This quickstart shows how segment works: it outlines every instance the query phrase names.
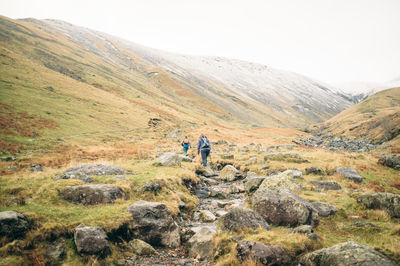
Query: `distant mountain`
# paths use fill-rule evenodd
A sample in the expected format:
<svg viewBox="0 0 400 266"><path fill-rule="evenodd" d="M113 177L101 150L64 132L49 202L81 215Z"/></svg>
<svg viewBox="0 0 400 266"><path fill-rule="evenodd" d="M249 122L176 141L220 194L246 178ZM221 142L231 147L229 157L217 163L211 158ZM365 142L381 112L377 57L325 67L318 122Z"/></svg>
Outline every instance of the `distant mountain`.
<svg viewBox="0 0 400 266"><path fill-rule="evenodd" d="M218 125L225 124L251 126L297 127L327 119L352 105L350 101L336 92L335 88L295 73L275 69L262 65L237 60L215 57L198 57L173 54L146 47L103 33L56 20L40 20L32 19L14 20L0 16L0 60L3 67L0 73L0 103L14 110L6 116L14 115L13 121L20 119L17 114L25 112L38 118L46 119L57 126L43 128L40 133L55 137L92 131L98 132L131 130L148 127L149 119L156 117L170 127L196 126L204 123ZM13 132L17 140L17 124L14 128L0 133L4 135ZM26 131L36 132L34 125Z"/></svg>

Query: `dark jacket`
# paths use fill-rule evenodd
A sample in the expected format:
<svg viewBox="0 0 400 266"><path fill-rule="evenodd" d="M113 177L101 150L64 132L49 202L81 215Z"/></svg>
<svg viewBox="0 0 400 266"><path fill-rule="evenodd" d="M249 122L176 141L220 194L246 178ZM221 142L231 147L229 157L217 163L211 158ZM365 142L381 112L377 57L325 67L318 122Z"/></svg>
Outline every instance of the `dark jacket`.
<svg viewBox="0 0 400 266"><path fill-rule="evenodd" d="M198 141L197 146L197 154L200 154L200 151L203 150L209 150L211 149L211 145L206 136L201 136ZM209 145L205 147L204 144L203 138L205 138L209 144Z"/></svg>

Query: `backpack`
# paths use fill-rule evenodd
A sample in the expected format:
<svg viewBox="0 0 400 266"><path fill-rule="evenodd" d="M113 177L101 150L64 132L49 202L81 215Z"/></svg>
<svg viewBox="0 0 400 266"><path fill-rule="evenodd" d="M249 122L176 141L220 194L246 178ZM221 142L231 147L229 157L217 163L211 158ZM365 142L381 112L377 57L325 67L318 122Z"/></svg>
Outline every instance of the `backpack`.
<svg viewBox="0 0 400 266"><path fill-rule="evenodd" d="M183 142L185 144L189 144L189 141L186 137Z"/></svg>
<svg viewBox="0 0 400 266"><path fill-rule="evenodd" d="M202 136L202 141L201 148L210 148L210 144L208 139L206 139L208 138L204 136L203 138Z"/></svg>

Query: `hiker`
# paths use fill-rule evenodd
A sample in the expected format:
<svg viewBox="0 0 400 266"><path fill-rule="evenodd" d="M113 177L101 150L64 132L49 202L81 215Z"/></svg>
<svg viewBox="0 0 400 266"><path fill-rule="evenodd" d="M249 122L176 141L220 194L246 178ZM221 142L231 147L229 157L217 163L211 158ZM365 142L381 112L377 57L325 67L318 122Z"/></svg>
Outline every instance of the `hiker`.
<svg viewBox="0 0 400 266"><path fill-rule="evenodd" d="M183 147L183 151L185 155L186 156L187 156L187 152L188 150L191 146L191 144L187 136L185 136L185 137L182 142L183 143L181 143Z"/></svg>
<svg viewBox="0 0 400 266"><path fill-rule="evenodd" d="M202 133L198 141L197 148L197 152L198 156L201 152L201 155L203 166L207 166L207 157L209 156L211 148L210 143L206 136L203 134Z"/></svg>

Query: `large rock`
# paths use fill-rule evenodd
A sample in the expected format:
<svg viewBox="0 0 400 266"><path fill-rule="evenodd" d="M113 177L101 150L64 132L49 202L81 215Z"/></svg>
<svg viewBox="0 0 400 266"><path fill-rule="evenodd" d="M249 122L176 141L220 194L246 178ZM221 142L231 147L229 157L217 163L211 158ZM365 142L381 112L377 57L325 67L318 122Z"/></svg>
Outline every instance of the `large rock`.
<svg viewBox="0 0 400 266"><path fill-rule="evenodd" d="M164 246L174 248L180 246L180 239L179 228L174 221L170 211L165 204L143 201L138 201L128 207L127 209L132 215L133 220L130 225L132 231L135 237L144 241L154 246Z"/></svg>
<svg viewBox="0 0 400 266"><path fill-rule="evenodd" d="M270 153L264 156L264 160L269 160L284 161L298 163L302 163L309 162L303 158L300 154L292 152L272 152L274 153Z"/></svg>
<svg viewBox="0 0 400 266"><path fill-rule="evenodd" d="M171 152L166 152L160 156L155 160L155 164L157 164L163 166L181 166L181 163L182 159L179 154L178 154Z"/></svg>
<svg viewBox="0 0 400 266"><path fill-rule="evenodd" d="M238 232L243 231L246 229L251 229L255 230L260 227L265 229L270 230L270 226L259 214L252 210L247 208L240 207L236 207L231 210L225 215L218 220L218 224L221 229L232 232Z"/></svg>
<svg viewBox="0 0 400 266"><path fill-rule="evenodd" d="M244 188L247 193L251 193L257 190L263 181L264 181L265 177L253 176L249 177L248 177L243 181L245 181L244 186Z"/></svg>
<svg viewBox="0 0 400 266"><path fill-rule="evenodd" d="M251 204L254 210L264 218L269 224L295 226L303 224L309 224L315 227L319 222L318 211L307 201L294 194L292 191L286 188L277 188L273 189L265 188L260 188L255 192L251 198Z"/></svg>
<svg viewBox="0 0 400 266"><path fill-rule="evenodd" d="M315 266L347 265L378 266L393 266L397 264L382 254L368 247L349 241L350 242L341 243L328 248L324 248L307 254L300 258L300 265Z"/></svg>
<svg viewBox="0 0 400 266"><path fill-rule="evenodd" d="M325 171L321 168L316 166L310 166L305 169L305 171L307 175L311 174L316 175L325 175Z"/></svg>
<svg viewBox="0 0 400 266"><path fill-rule="evenodd" d="M214 251L213 238L216 232L206 227L202 227L200 231L196 232L189 240L188 242L189 256L194 257L198 257L201 259L212 259Z"/></svg>
<svg viewBox="0 0 400 266"><path fill-rule="evenodd" d="M28 230L29 228L29 224L28 220L26 216L20 213L13 211L4 211L0 212L0 236L5 236L12 240L13 239L23 237Z"/></svg>
<svg viewBox="0 0 400 266"><path fill-rule="evenodd" d="M336 168L335 172L338 174L342 175L345 178L351 180L356 183L362 183L363 179L359 174L354 168L346 167L339 167L341 168Z"/></svg>
<svg viewBox="0 0 400 266"><path fill-rule="evenodd" d="M201 167L197 169L196 169L195 173L198 175L205 177L213 177L218 175L218 173L217 173L209 167Z"/></svg>
<svg viewBox="0 0 400 266"><path fill-rule="evenodd" d="M78 253L90 255L96 255L102 257L104 257L111 254L111 251L105 231L101 227L93 226L86 226L82 224L75 228L74 238L75 243Z"/></svg>
<svg viewBox="0 0 400 266"><path fill-rule="evenodd" d="M234 181L240 177L242 177L241 176L240 172L236 168L231 165L227 165L221 170L220 175L221 180L227 181L230 182Z"/></svg>
<svg viewBox="0 0 400 266"><path fill-rule="evenodd" d="M372 194L364 194L359 196L357 200L357 202L361 204L365 207L369 209L375 209L386 210L389 214L390 216L398 218L400 217L400 195L396 194L388 193L374 193Z"/></svg>
<svg viewBox="0 0 400 266"><path fill-rule="evenodd" d="M289 170L285 170L282 174L286 175L292 178L301 178L299 179L303 178L303 176L302 172L298 170L288 169Z"/></svg>
<svg viewBox="0 0 400 266"><path fill-rule="evenodd" d="M282 247L277 245L269 246L262 243L253 241L242 240L238 242L236 249L237 251L237 257L242 263L249 259L251 259L263 265L289 265L292 260L290 256L286 250Z"/></svg>
<svg viewBox="0 0 400 266"><path fill-rule="evenodd" d="M200 220L207 223L208 222L214 222L216 219L216 217L211 211L207 210L201 210L200 213Z"/></svg>
<svg viewBox="0 0 400 266"><path fill-rule="evenodd" d="M292 190L300 191L300 187L298 185L291 176L287 175L285 172L274 175L268 176L267 176L261 184L259 188L280 188L278 187L288 188Z"/></svg>
<svg viewBox="0 0 400 266"><path fill-rule="evenodd" d="M94 180L89 177L89 175L115 175L132 174L134 173L119 167L118 167L105 164L83 164L78 167L70 168L62 174L56 177L56 180L63 179L80 179L84 181L85 182L91 182Z"/></svg>
<svg viewBox="0 0 400 266"><path fill-rule="evenodd" d="M392 154L394 155L385 155L381 158L378 160L378 164L379 163L386 166L390 167L397 170L400 170L400 155L396 155Z"/></svg>
<svg viewBox="0 0 400 266"><path fill-rule="evenodd" d="M316 186L321 189L328 190L340 190L342 189L340 185L337 182L333 181L310 181L311 184Z"/></svg>
<svg viewBox="0 0 400 266"><path fill-rule="evenodd" d="M139 239L134 239L129 242L130 247L131 247L133 252L138 255L141 256L146 255L144 256L156 254L157 253L155 249L152 246L145 242Z"/></svg>
<svg viewBox="0 0 400 266"><path fill-rule="evenodd" d="M326 217L331 216L329 215L334 215L338 210L337 208L327 203L317 202L311 202L312 206L317 210L319 216Z"/></svg>
<svg viewBox="0 0 400 266"><path fill-rule="evenodd" d="M107 203L113 203L118 198L123 198L125 195L123 191L119 188L113 185L107 184L93 184L89 185L67 186L58 190L65 200L78 204L89 205Z"/></svg>

